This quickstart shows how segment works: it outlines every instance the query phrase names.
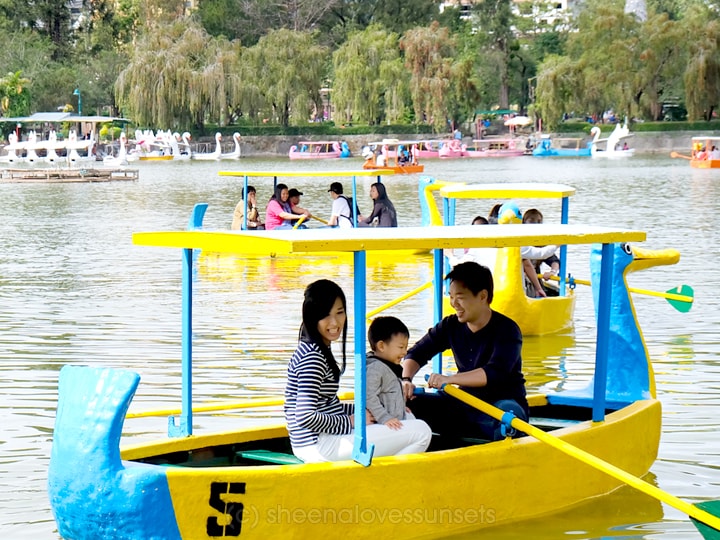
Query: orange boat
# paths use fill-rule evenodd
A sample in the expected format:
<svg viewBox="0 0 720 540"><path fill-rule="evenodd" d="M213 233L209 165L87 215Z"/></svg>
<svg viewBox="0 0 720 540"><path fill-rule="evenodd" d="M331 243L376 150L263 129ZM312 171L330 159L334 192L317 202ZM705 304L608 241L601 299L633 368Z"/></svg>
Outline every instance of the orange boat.
<svg viewBox="0 0 720 540"><path fill-rule="evenodd" d="M417 149L416 145L408 149L406 144L396 139L383 139L383 141L369 144L367 149L363 156L366 160L363 165L363 169L372 170L380 169L389 170L393 170L395 174L411 174L424 172L424 166L418 163L417 156ZM408 155L406 162L402 157L405 153L406 150Z"/></svg>

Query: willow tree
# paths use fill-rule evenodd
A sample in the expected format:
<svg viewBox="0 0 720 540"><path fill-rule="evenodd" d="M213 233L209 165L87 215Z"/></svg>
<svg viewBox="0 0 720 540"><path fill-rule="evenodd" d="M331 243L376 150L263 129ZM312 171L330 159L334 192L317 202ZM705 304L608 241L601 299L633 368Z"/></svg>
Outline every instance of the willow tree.
<svg viewBox="0 0 720 540"><path fill-rule="evenodd" d="M720 103L720 20L707 20L698 16L686 22L693 38L689 43L690 57L684 75L686 105L689 119L711 119L713 111Z"/></svg>
<svg viewBox="0 0 720 540"><path fill-rule="evenodd" d="M440 26L436 21L428 27L420 27L407 31L400 40L400 45L405 54L405 66L410 72L410 90L417 121L426 121L434 126L437 131L447 131L447 121L449 114L448 100L450 99L448 93L451 86L455 43L447 28Z"/></svg>
<svg viewBox="0 0 720 540"><path fill-rule="evenodd" d="M386 118L391 122L398 119L402 114L404 107L402 96L404 84L407 78L400 56L397 34L389 32L377 25L373 25L362 31L352 33L344 44L333 53L333 66L334 70L332 100L336 111L346 122L353 121L372 124L379 123Z"/></svg>
<svg viewBox="0 0 720 540"><path fill-rule="evenodd" d="M257 96L263 95L266 109L276 122L288 127L291 119L297 122L307 121L312 108L321 109L320 89L325 79L328 50L316 42L316 33L306 32L297 32L285 29L271 31L260 39L256 45L245 50L243 57L242 78L251 87L247 90Z"/></svg>
<svg viewBox="0 0 720 540"><path fill-rule="evenodd" d="M225 40L212 38L196 24L181 19L163 27L163 31L148 31L140 38L128 65L120 74L115 84L116 100L126 115L132 117L139 125L151 125L161 128L179 127L192 124L201 130L206 122L221 122L228 105L226 82L232 75L227 69L233 64L227 57L239 54L239 45Z"/></svg>
<svg viewBox="0 0 720 540"><path fill-rule="evenodd" d="M575 62L568 57L553 55L549 55L538 68L535 109L543 121L546 130L552 130L558 125L564 113L571 109L576 103L576 93L580 83L581 75Z"/></svg>

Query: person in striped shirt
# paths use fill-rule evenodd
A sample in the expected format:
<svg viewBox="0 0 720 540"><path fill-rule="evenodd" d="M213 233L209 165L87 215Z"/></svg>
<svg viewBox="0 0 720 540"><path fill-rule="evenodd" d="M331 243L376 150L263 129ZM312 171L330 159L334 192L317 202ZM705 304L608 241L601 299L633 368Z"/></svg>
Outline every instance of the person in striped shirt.
<svg viewBox="0 0 720 540"><path fill-rule="evenodd" d="M291 444L294 455L305 462L325 462L351 459L354 439L354 403L340 403L337 395L340 377L345 370L347 330L346 298L341 288L330 280L322 279L312 283L305 289L299 343L289 363L285 397L284 410ZM407 435L411 430L394 430L384 425L377 424L370 412L366 411L368 443L375 445L375 456L394 455L416 451L417 442ZM332 342L339 340L342 344L342 364L338 365L331 349Z"/></svg>

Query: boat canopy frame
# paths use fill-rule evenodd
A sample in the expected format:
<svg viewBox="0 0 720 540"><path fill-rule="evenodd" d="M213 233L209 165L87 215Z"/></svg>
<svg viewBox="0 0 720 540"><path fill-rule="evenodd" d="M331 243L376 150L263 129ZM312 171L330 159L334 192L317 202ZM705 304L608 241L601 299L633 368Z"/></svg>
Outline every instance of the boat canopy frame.
<svg viewBox="0 0 720 540"><path fill-rule="evenodd" d="M257 242L277 246L278 250L299 254L333 251L353 252L354 286L355 431L353 459L364 466L371 465L374 447L368 444L365 412L366 356L366 252L400 249L409 247L433 250L434 258L433 279L436 323L442 318L443 249L458 248L513 247L541 244L603 244L597 316L597 340L592 407L592 421L601 422L605 418L608 348L612 294L613 244L620 242L642 242L647 238L644 231L597 226L571 225L527 224L522 227L479 227L470 225L447 227L412 227L377 229L358 228L345 230L342 236L329 229L311 229L300 234L290 230L256 231L200 231L195 228L200 224L208 205L200 202L193 208L188 231L133 233L133 244L143 246L181 248L182 253L182 411L179 418L169 417L168 436L185 437L192 435L192 343L193 249L222 253L240 253Z"/></svg>

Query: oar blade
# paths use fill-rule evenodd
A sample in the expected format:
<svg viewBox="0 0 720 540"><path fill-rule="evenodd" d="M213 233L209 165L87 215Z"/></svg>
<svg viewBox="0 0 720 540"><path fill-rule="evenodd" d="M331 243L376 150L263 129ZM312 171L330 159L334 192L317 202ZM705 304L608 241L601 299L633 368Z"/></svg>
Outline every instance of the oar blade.
<svg viewBox="0 0 720 540"><path fill-rule="evenodd" d="M691 308L693 304L692 299L694 299L694 291L692 287L688 285L680 285L665 292L669 294L682 295L690 298L690 301L683 301L667 298L668 303L674 307L674 308L683 313L688 312Z"/></svg>
<svg viewBox="0 0 720 540"><path fill-rule="evenodd" d="M720 531L717 530L691 517L693 522L705 540L720 540ZM715 500L713 501L709 501L693 504L697 507L715 516L720 517L720 500Z"/></svg>

